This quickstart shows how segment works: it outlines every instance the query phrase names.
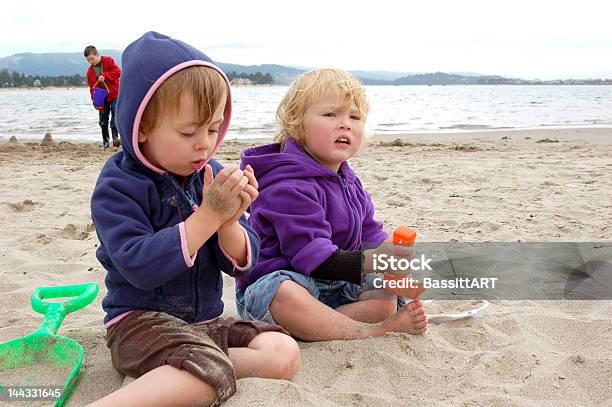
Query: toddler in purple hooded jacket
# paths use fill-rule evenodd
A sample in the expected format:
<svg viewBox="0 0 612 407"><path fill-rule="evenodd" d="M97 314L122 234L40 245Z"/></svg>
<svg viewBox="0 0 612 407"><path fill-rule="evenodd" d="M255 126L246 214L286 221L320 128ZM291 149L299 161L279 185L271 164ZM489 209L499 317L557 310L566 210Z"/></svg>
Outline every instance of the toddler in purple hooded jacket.
<svg viewBox="0 0 612 407"><path fill-rule="evenodd" d="M387 332L406 332L420 335L426 330L427 322L422 302L415 300L397 309L397 297L381 289L364 291L360 285L363 244L379 245L388 239L388 235L374 218L372 199L346 161L358 153L364 141L364 125L369 108L363 87L355 77L341 70L324 69L304 73L293 82L278 108L277 117L281 128L275 143L245 150L241 157L241 166L253 168L259 184L259 198L251 205L249 222L261 239L260 255L255 267L238 278L236 289L237 309L242 317L282 325L294 336L307 341L362 338L383 335Z"/></svg>

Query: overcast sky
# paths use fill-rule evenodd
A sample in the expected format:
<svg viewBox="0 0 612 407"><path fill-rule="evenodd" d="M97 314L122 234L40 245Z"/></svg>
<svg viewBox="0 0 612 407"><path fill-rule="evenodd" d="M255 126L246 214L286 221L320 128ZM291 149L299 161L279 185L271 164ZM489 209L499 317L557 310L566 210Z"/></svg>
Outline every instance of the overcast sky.
<svg viewBox="0 0 612 407"><path fill-rule="evenodd" d="M325 0L277 1L226 1L213 3L209 1L138 2L129 0L93 2L84 1L22 2L11 0L0 5L0 58L22 52L79 52L90 42L100 48L122 49L146 31L153 30L178 38L200 48L216 61L249 65L267 63L311 67L337 67L345 69L382 70L409 72L473 72L531 79L612 77L612 1L469 0L441 1L432 0L410 1L375 0L366 2Z"/></svg>

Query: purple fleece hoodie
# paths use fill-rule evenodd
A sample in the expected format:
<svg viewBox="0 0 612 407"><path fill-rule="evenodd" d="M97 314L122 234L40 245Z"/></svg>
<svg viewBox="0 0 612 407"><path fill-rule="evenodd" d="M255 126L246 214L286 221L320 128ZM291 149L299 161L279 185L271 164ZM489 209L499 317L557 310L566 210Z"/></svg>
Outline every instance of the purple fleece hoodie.
<svg viewBox="0 0 612 407"><path fill-rule="evenodd" d="M342 163L337 174L315 161L296 141L286 141L284 151L280 151L280 143L270 144L244 150L241 156L241 166L252 165L259 184L259 197L251 206L249 222L261 238L261 248L258 262L254 268L237 280L237 289L244 289L262 276L280 269L290 269L308 275L336 250L360 250L363 243L382 243L389 235L383 230L381 222L374 220L374 209L372 199L346 161Z"/></svg>
<svg viewBox="0 0 612 407"><path fill-rule="evenodd" d="M140 120L149 100L162 83L174 73L189 66L204 66L217 70L227 83L227 78L211 59L200 51L183 42L155 32L148 32L125 48L122 58L121 90L117 106L117 121L123 149L110 157L100 173L91 200L92 216L100 242L96 257L107 271L105 282L108 291L102 302L106 315L104 322L108 326L130 311L146 309L165 312L191 323L212 319L221 315L224 307L222 296L223 281L221 271L233 276L240 275L244 270L229 257L221 246L216 232L192 257L188 251L184 222L201 203L203 184L204 166L182 180L149 162L141 151L138 139ZM242 215L240 222L248 238L249 267L256 263L259 240ZM219 128L219 136L212 156L221 143L229 125L231 114L231 94L228 94L223 121ZM209 162L215 175L224 167L212 158Z"/></svg>

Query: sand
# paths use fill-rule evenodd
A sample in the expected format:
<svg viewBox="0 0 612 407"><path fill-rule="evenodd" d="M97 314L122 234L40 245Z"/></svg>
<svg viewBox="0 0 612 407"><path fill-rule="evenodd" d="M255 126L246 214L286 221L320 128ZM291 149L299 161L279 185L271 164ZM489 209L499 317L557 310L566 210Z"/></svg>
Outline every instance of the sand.
<svg viewBox="0 0 612 407"><path fill-rule="evenodd" d="M434 325L421 337L393 333L382 338L345 342L301 343L303 366L293 381L240 379L237 392L227 406L294 406L298 405L329 406L463 405L478 406L548 405L563 406L606 404L612 396L612 301L494 301L483 317ZM351 164L373 196L378 216L389 230L402 223L418 230L418 241L608 241L612 240L612 129L552 129L451 134L430 134L377 137ZM103 151L99 144L57 142L54 146L40 146L40 140L9 144L6 136L0 143L0 342L35 331L43 317L31 310L30 299L34 286L94 282L102 284L101 293L92 305L66 317L58 333L80 341L88 355L81 379L68 406L81 406L120 387L125 378L112 367L102 324L103 271L94 255L98 243L90 215L89 200L97 175L112 150ZM226 141L217 158L225 164L238 162L240 150L263 141ZM233 281L226 276L224 294L227 316L235 316Z"/></svg>
<svg viewBox="0 0 612 407"><path fill-rule="evenodd" d="M425 308L428 315L447 314L456 314L478 309L485 304L480 300L430 300L429 302L425 302Z"/></svg>

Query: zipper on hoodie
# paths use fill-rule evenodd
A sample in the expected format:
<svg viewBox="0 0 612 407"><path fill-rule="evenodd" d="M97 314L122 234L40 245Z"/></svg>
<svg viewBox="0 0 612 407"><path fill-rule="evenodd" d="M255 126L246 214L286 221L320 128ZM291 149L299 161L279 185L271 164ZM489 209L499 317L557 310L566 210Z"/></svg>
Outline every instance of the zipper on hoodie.
<svg viewBox="0 0 612 407"><path fill-rule="evenodd" d="M194 174L184 178L183 183L183 191L189 202L193 210L197 210L198 206L195 200L190 191L193 184L193 181L195 177Z"/></svg>
<svg viewBox="0 0 612 407"><path fill-rule="evenodd" d="M194 272L193 274L194 278L192 284L193 284L194 302L194 318L197 319L199 310L198 303L199 292L198 291L198 280L199 258L196 257L194 264ZM194 173L184 179L183 184L183 191L185 195L189 201L192 207L193 211L197 210L198 206L195 200L190 191L192 186L195 179L196 173Z"/></svg>
<svg viewBox="0 0 612 407"><path fill-rule="evenodd" d="M348 185L345 178L341 176L342 177L340 177L344 186L344 187L349 194L350 194Z"/></svg>
<svg viewBox="0 0 612 407"><path fill-rule="evenodd" d="M341 180L341 182L350 198L352 198L351 193L350 195L350 190L343 172L340 170L338 173L338 175Z"/></svg>
<svg viewBox="0 0 612 407"><path fill-rule="evenodd" d="M182 181L178 179L173 175L168 173L168 178L178 191L180 191L183 195L188 201L193 210L196 210L198 206L195 200L190 191L191 187L193 186L193 182L195 178L195 173L194 173L187 177L183 177Z"/></svg>
<svg viewBox="0 0 612 407"><path fill-rule="evenodd" d="M346 193L348 197L347 204L349 208L349 212L354 224L353 231L351 239L355 239L358 237L356 236L360 231L360 229L357 215L355 215L356 209L353 204L353 198L348 185L345 175L342 170L339 170L338 175L341 180L341 182L345 189Z"/></svg>
<svg viewBox="0 0 612 407"><path fill-rule="evenodd" d="M191 188L195 179L195 172L189 176L183 178L182 183L179 183L179 181L171 175L169 176L171 181L177 189L181 191L185 197L189 202L191 206L194 211L199 207L195 201L195 200L190 191ZM197 318L198 310L198 301L199 295L197 282L198 280L199 259L200 258L196 257L193 267L193 278L191 282L192 292L194 300L193 307L194 307L193 312L194 318Z"/></svg>

